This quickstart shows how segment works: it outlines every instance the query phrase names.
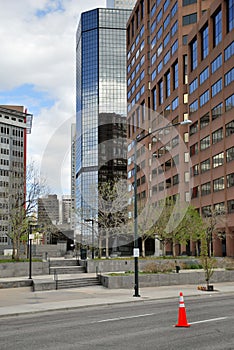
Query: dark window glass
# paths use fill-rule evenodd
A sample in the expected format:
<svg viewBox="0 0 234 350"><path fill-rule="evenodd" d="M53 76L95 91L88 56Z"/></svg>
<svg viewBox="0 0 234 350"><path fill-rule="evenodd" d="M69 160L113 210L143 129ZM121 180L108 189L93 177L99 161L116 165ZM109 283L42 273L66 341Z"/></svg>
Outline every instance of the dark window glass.
<svg viewBox="0 0 234 350"><path fill-rule="evenodd" d="M234 120L232 121L231 122L226 124L225 129L226 127L226 137L230 136L230 135L234 134Z"/></svg>
<svg viewBox="0 0 234 350"><path fill-rule="evenodd" d="M213 108L211 112L212 118L212 120L214 120L221 116L222 114L223 103L220 103L220 104Z"/></svg>
<svg viewBox="0 0 234 350"><path fill-rule="evenodd" d="M195 3L197 3L197 0L183 0L183 6L185 6Z"/></svg>
<svg viewBox="0 0 234 350"><path fill-rule="evenodd" d="M183 25L184 26L198 22L197 21L197 13L193 13L188 15L183 16L183 17L182 21Z"/></svg>
<svg viewBox="0 0 234 350"><path fill-rule="evenodd" d="M191 70L194 70L197 66L198 62L197 57L197 40L194 40L191 44Z"/></svg>
<svg viewBox="0 0 234 350"><path fill-rule="evenodd" d="M234 27L234 0L227 0L227 16L228 32L230 32Z"/></svg>
<svg viewBox="0 0 234 350"><path fill-rule="evenodd" d="M202 30L201 34L202 40L202 50L201 55L202 53L202 59L204 59L208 56L209 50L209 37L208 26L207 26Z"/></svg>
<svg viewBox="0 0 234 350"><path fill-rule="evenodd" d="M216 14L213 19L213 31L214 47L216 46L221 42L222 38L222 13L221 8Z"/></svg>

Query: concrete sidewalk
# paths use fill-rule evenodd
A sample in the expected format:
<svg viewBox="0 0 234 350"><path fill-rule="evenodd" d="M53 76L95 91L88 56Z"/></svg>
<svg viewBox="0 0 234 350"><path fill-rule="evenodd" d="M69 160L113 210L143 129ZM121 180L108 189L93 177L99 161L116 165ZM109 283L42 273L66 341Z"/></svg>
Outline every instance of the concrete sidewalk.
<svg viewBox="0 0 234 350"><path fill-rule="evenodd" d="M206 292L198 290L196 285L189 285L154 287L140 288L140 297L133 297L134 290L124 289L107 289L102 286L98 286L48 291L32 292L30 287L16 288L0 289L0 316L9 316L57 310L67 310L77 308L120 303L126 303L169 298L178 298L180 292L182 291L185 298L189 296L220 295L227 293L234 293L234 282L228 282L226 283L216 283L214 286L216 291L210 292Z"/></svg>

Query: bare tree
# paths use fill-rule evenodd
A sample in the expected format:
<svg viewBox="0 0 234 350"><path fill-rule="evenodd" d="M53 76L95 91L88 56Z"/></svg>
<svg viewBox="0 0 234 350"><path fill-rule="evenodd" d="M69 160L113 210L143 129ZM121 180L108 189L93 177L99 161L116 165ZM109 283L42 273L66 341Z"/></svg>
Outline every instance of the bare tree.
<svg viewBox="0 0 234 350"><path fill-rule="evenodd" d="M100 233L100 242L104 237L105 243L106 257L109 257L109 242L110 238L114 238L118 241L118 237L121 235L126 235L126 231L124 227L127 221L127 210L129 202L129 193L127 187L127 181L123 180L119 180L114 182L110 181L101 184L98 189L98 229Z"/></svg>
<svg viewBox="0 0 234 350"><path fill-rule="evenodd" d="M37 200L40 195L45 194L48 190L47 186L45 181L40 175L39 169L35 165L33 161L26 167L26 189L25 186L24 181L18 181L15 179L11 182L11 186L9 189L9 228L8 236L12 239L13 253L12 258L15 260L19 260L20 256L20 245L25 236L27 236L29 226L30 218L35 212L37 204Z"/></svg>

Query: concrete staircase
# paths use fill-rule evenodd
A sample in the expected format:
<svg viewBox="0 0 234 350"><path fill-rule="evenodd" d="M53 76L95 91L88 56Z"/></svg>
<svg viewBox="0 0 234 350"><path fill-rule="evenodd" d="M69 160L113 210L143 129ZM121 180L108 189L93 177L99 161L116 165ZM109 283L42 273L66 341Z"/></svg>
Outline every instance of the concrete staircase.
<svg viewBox="0 0 234 350"><path fill-rule="evenodd" d="M76 288L93 286L97 285L101 285L101 283L98 277L86 277L82 278L78 278L66 279L56 280L56 290L61 289Z"/></svg>
<svg viewBox="0 0 234 350"><path fill-rule="evenodd" d="M99 278L95 274L87 275L84 267L80 266L78 261L74 259L51 259L49 269L49 274L53 276L55 289L61 289L76 288L93 286L97 285L101 285ZM52 286L48 284L48 288L51 289ZM46 286L44 283L43 290L45 290Z"/></svg>

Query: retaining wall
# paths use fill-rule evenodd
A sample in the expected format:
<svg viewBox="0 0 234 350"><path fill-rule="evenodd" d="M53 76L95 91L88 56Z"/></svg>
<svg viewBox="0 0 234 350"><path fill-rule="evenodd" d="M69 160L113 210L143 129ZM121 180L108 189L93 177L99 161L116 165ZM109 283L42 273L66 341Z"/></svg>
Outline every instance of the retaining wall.
<svg viewBox="0 0 234 350"><path fill-rule="evenodd" d="M0 278L11 277L18 277L27 276L29 273L29 262L13 262L11 263L1 263L0 266ZM32 276L39 275L45 275L49 274L49 262L32 262Z"/></svg>
<svg viewBox="0 0 234 350"><path fill-rule="evenodd" d="M171 285L184 285L189 284L206 285L205 276L204 271L191 271L193 272L173 273L157 274L139 275L139 281L140 287L155 287ZM101 274L100 279L103 286L107 288L113 289L117 289L134 288L134 275L124 276L112 276L105 274ZM222 271L215 271L211 279L210 284L225 282L234 282L234 271L229 271L226 270Z"/></svg>

